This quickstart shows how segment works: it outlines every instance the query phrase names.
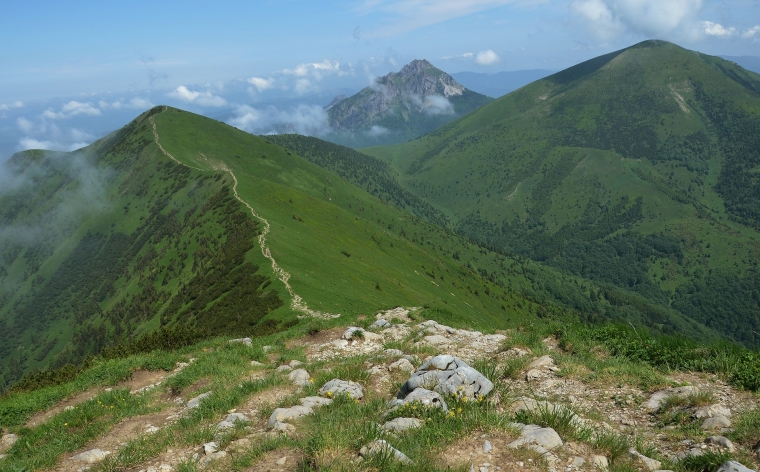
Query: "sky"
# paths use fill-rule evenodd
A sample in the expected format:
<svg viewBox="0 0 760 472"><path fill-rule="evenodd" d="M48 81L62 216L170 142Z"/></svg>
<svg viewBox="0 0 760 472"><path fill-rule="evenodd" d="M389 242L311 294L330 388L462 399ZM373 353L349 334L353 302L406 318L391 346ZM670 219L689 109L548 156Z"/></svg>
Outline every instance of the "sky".
<svg viewBox="0 0 760 472"><path fill-rule="evenodd" d="M298 132L318 135L325 127L323 106L339 93L351 94L414 59L427 59L446 72L491 72L536 69L560 70L587 59L649 39L662 39L709 54L729 56L760 56L760 0L280 0L226 1L184 0L111 2L95 1L11 0L0 2L0 148L0 160L17 151L30 148L70 150L86 145L119 127L155 104L168 104L223 120L250 132L266 132L273 122L288 122Z"/></svg>

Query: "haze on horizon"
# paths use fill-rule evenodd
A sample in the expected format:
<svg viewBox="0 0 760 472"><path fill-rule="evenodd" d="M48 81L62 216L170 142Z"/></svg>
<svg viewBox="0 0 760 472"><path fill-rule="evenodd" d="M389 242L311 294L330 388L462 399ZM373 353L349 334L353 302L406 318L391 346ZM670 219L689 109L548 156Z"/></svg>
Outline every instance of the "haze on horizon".
<svg viewBox="0 0 760 472"><path fill-rule="evenodd" d="M491 72L533 69L559 70L579 62L650 38L665 39L690 49L721 56L757 56L760 49L760 3L750 0L375 0L212 2L206 0L155 2L141 0L113 5L85 0L74 5L40 0L0 5L0 38L6 46L0 58L0 162L16 151L32 148L70 150L87 145L155 104L166 103L223 120L251 132L267 132L268 123L289 122L297 132L319 135L325 123L322 106L339 93L351 94L372 83L376 77L398 70L412 59L427 59L446 72Z"/></svg>

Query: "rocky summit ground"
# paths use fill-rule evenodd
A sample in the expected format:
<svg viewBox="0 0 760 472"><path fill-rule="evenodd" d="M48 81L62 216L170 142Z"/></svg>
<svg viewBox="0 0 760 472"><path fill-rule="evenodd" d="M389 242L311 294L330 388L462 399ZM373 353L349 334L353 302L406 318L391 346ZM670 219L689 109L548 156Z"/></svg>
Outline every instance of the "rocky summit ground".
<svg viewBox="0 0 760 472"><path fill-rule="evenodd" d="M685 372L664 372L610 356L600 346L590 346L584 354L554 337L538 336L539 331L514 330L487 334L416 319L414 310L398 308L361 321L360 326L310 330L307 335L262 346L250 338L211 341L186 354L173 372L135 372L131 384L80 392L46 411L36 413L23 432L4 434L1 445L7 466L18 438L50 423L67 419L94 401L107 407L107 395L117 395L122 403L143 402L147 407L120 419L77 450L59 455L51 471L124 470L139 472L210 470L285 471L326 470L451 470L485 472L527 470L565 471L596 470L759 470L760 409L758 395L737 390L715 376Z"/></svg>

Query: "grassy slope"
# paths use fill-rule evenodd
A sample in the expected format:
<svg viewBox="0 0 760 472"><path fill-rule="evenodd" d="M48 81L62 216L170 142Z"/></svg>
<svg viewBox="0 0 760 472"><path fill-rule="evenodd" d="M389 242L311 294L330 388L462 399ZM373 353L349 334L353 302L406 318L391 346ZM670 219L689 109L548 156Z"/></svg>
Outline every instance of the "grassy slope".
<svg viewBox="0 0 760 472"><path fill-rule="evenodd" d="M760 238L753 210L736 206L740 200L748 207L758 203L753 177L752 131L760 114L759 77L724 61L660 42L648 42L593 60L528 85L420 139L400 145L364 150L396 168L405 187L444 210L461 232L583 274L582 262L568 263L565 241L575 239L601 248L605 242L630 230L640 234L661 234L678 246L682 257L656 252L646 258L646 285L658 287L663 305L681 297L683 311L702 322L729 315L712 306L705 314L691 295L726 282L709 278L719 273L740 277L735 285L752 284L760 255ZM599 228L602 215L615 216L633 208L638 197L642 199L641 214L624 224L610 225L606 231L589 238L578 237L578 223L586 215ZM741 313L738 319L720 319L725 332L737 336L742 323L760 326L760 308L751 294L735 311ZM737 163L725 136L744 142L751 151L741 153L744 164ZM711 100L724 108L725 121L718 120ZM686 139L704 137L698 147L689 148ZM754 345L758 338L749 334L741 340ZM596 264L587 251L580 258ZM609 282L601 275L589 277ZM737 126L727 131L726 122Z"/></svg>

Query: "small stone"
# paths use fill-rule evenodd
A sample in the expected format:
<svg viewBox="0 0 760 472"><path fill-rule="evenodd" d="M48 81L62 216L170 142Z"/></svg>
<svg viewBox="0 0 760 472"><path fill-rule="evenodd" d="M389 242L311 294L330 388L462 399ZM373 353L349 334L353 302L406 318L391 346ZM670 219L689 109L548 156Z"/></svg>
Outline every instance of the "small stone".
<svg viewBox="0 0 760 472"><path fill-rule="evenodd" d="M89 464L93 464L102 460L106 458L106 456L110 454L110 451L104 451L100 449L94 449L87 451L83 452L70 458L73 460L81 461Z"/></svg>
<svg viewBox="0 0 760 472"><path fill-rule="evenodd" d="M424 407L431 407L442 408L444 412L448 412L448 408L446 403L439 393L422 388L417 388L402 400L401 399L399 405L407 404L418 403Z"/></svg>
<svg viewBox="0 0 760 472"><path fill-rule="evenodd" d="M716 429L727 428L731 427L731 422L727 417L720 415L705 419L701 426L702 430L711 430Z"/></svg>
<svg viewBox="0 0 760 472"><path fill-rule="evenodd" d="M239 343L244 344L248 346L252 346L252 339L247 337L245 338L235 339L229 340L229 343Z"/></svg>
<svg viewBox="0 0 760 472"><path fill-rule="evenodd" d="M390 432L398 432L416 428L420 427L422 423L419 419L415 418L397 418L387 422L383 425L383 429Z"/></svg>
<svg viewBox="0 0 760 472"><path fill-rule="evenodd" d="M637 462L643 466L648 470L653 471L659 470L661 466L661 462L647 457L641 454L632 447L629 451L630 457L636 462Z"/></svg>
<svg viewBox="0 0 760 472"><path fill-rule="evenodd" d="M681 398L685 398L691 395L693 395L699 392L698 388L693 386L682 386L684 387L670 388L656 392L650 396L649 400L644 405L645 408L651 412L659 410L665 400L669 397L675 396Z"/></svg>
<svg viewBox="0 0 760 472"><path fill-rule="evenodd" d="M262 347L262 350L266 353L273 349L273 347L269 345L266 345Z"/></svg>
<svg viewBox="0 0 760 472"><path fill-rule="evenodd" d="M703 441L707 444L712 444L717 445L728 450L730 452L734 452L735 448L733 444L730 440L725 437L721 436L709 436Z"/></svg>
<svg viewBox="0 0 760 472"><path fill-rule="evenodd" d="M484 453L489 453L493 448L489 440L485 440L483 445L482 449Z"/></svg>
<svg viewBox="0 0 760 472"><path fill-rule="evenodd" d="M604 471L608 470L609 466L608 460L606 456L600 455L594 455L592 458L592 464L594 468Z"/></svg>
<svg viewBox="0 0 760 472"><path fill-rule="evenodd" d="M720 415L728 418L731 417L731 410L719 404L712 405L703 407L697 409L692 416L697 419L714 417Z"/></svg>
<svg viewBox="0 0 760 472"><path fill-rule="evenodd" d="M166 464L162 464L158 469L159 472L170 472L173 470L171 465Z"/></svg>
<svg viewBox="0 0 760 472"><path fill-rule="evenodd" d="M442 346L450 344L452 342L447 338L437 334L435 335L431 335L423 337L423 342L436 346Z"/></svg>
<svg viewBox="0 0 760 472"><path fill-rule="evenodd" d="M393 356L402 357L405 355L403 351L396 349L389 348L384 350L385 354L389 356Z"/></svg>
<svg viewBox="0 0 760 472"><path fill-rule="evenodd" d="M264 364L258 361L254 360L253 359L250 363L250 365L256 367L260 367L264 366Z"/></svg>
<svg viewBox="0 0 760 472"><path fill-rule="evenodd" d="M272 430L276 432L283 433L295 432L295 427L291 424L277 421L271 427Z"/></svg>
<svg viewBox="0 0 760 472"><path fill-rule="evenodd" d="M728 461L723 463L720 467L716 472L755 472L755 471L746 467L740 463L735 461Z"/></svg>
<svg viewBox="0 0 760 472"><path fill-rule="evenodd" d="M410 361L404 358L402 358L391 364L390 364L389 368L391 371L412 372L415 370L414 367Z"/></svg>
<svg viewBox="0 0 760 472"><path fill-rule="evenodd" d="M209 392L204 393L195 397L188 401L186 405L188 409L192 409L196 408L200 406L202 400L208 397L213 393L209 391Z"/></svg>
<svg viewBox="0 0 760 472"><path fill-rule="evenodd" d="M201 458L199 462L199 466L202 467L213 461L218 460L224 458L228 455L226 451L219 451L208 455Z"/></svg>
<svg viewBox="0 0 760 472"><path fill-rule="evenodd" d="M348 395L350 398L359 400L359 399L363 398L363 389L361 385L352 381L346 381L338 379L332 379L326 383L320 388L319 393L321 396L334 397L337 395Z"/></svg>
<svg viewBox="0 0 760 472"><path fill-rule="evenodd" d="M286 364L285 364L278 366L276 370L278 372L288 372L292 371L292 367Z"/></svg>
<svg viewBox="0 0 760 472"><path fill-rule="evenodd" d="M305 386L309 384L311 380L310 374L304 369L296 369L288 374L288 379L292 381L296 385L301 386Z"/></svg>
<svg viewBox="0 0 760 472"><path fill-rule="evenodd" d="M218 451L219 447L218 443L214 442L208 442L210 443L205 443L203 446L203 450L205 455L209 455L214 453Z"/></svg>
<svg viewBox="0 0 760 472"><path fill-rule="evenodd" d="M151 434L155 433L159 431L159 428L155 426L151 425L149 425L144 431L145 434Z"/></svg>
<svg viewBox="0 0 760 472"><path fill-rule="evenodd" d="M406 455L393 447L387 442L384 440L376 440L361 448L359 453L363 457L380 453L385 454L393 455L395 459L404 464L410 464L413 462Z"/></svg>
<svg viewBox="0 0 760 472"><path fill-rule="evenodd" d="M319 396L311 396L305 397L300 399L300 403L304 406L310 408L314 408L331 404L333 400L328 398L324 398Z"/></svg>
<svg viewBox="0 0 760 472"><path fill-rule="evenodd" d="M289 362L288 365L294 369L304 364L303 363L303 362L294 359Z"/></svg>
<svg viewBox="0 0 760 472"><path fill-rule="evenodd" d="M577 456L575 456L570 464L571 466L576 468L580 468L584 465L586 461L583 457Z"/></svg>
<svg viewBox="0 0 760 472"><path fill-rule="evenodd" d="M547 450L550 450L563 445L562 440L553 428L543 428L537 425L527 425L522 428L521 433L519 438L508 445L511 448L516 448L523 446L537 445Z"/></svg>
<svg viewBox="0 0 760 472"><path fill-rule="evenodd" d="M544 369L555 365L554 359L550 355L546 355L536 359L528 365L528 369Z"/></svg>
<svg viewBox="0 0 760 472"><path fill-rule="evenodd" d="M369 329L381 329L386 328L391 326L390 322L384 319L379 319L373 323L369 326Z"/></svg>
<svg viewBox="0 0 760 472"><path fill-rule="evenodd" d="M18 436L12 433L8 433L3 435L0 439L0 452L6 451L12 447L18 440Z"/></svg>
<svg viewBox="0 0 760 472"><path fill-rule="evenodd" d="M274 410L269 419L267 424L270 429L274 429L276 423L298 418L311 414L313 412L312 408L301 405L297 405L289 408L278 408Z"/></svg>
<svg viewBox="0 0 760 472"><path fill-rule="evenodd" d="M283 457L279 459L276 462L277 465L282 466L286 464L287 458L288 457Z"/></svg>
<svg viewBox="0 0 760 472"><path fill-rule="evenodd" d="M542 371L538 369L531 369L526 372L526 380L528 381L532 381L540 379L543 375Z"/></svg>

